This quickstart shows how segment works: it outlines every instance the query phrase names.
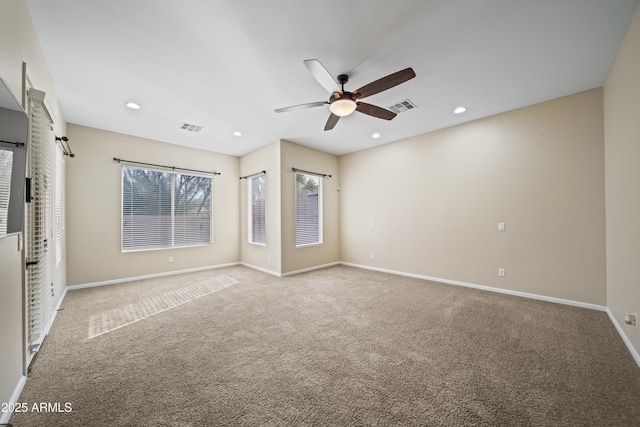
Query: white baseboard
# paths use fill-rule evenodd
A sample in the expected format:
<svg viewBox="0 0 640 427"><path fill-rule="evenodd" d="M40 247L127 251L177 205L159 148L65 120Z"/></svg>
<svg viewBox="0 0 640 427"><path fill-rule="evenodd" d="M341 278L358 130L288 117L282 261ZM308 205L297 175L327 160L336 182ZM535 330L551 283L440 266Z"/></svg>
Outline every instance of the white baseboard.
<svg viewBox="0 0 640 427"><path fill-rule="evenodd" d="M325 268L341 264L341 262L338 261L321 265L306 268L298 270L292 271L286 273L282 273L282 277L285 277L303 273L311 271Z"/></svg>
<svg viewBox="0 0 640 427"><path fill-rule="evenodd" d="M521 297L539 300L573 306L601 311L606 311L606 307L599 305L577 301L564 299L529 293L475 284L415 274L392 270L351 263L345 262L341 262L341 264L353 267L393 274L420 279L432 281L488 291Z"/></svg>
<svg viewBox="0 0 640 427"><path fill-rule="evenodd" d="M9 401L3 403L13 404L17 403L21 393L28 378L24 375L22 375L19 380L11 396ZM11 412L0 412L0 424L8 424L10 418L12 414Z"/></svg>
<svg viewBox="0 0 640 427"><path fill-rule="evenodd" d="M609 308L606 308L606 312L621 337L631 354L638 366L640 367L640 355L631 342L625 333L624 329L615 316L610 310Z"/></svg>
<svg viewBox="0 0 640 427"><path fill-rule="evenodd" d="M74 285L67 286L67 290L74 290L107 285L123 283L134 281L168 276L187 273L222 268L241 264L238 262L231 263L185 269L139 276L130 277L118 279Z"/></svg>
<svg viewBox="0 0 640 427"><path fill-rule="evenodd" d="M254 265L242 262L240 264L246 267L254 269L277 277L285 277L320 269L342 264L338 261L334 262L316 266L314 266L298 270L282 273L277 272L270 270Z"/></svg>
<svg viewBox="0 0 640 427"><path fill-rule="evenodd" d="M278 277L282 277L282 273L281 273L261 267L252 264L241 262L240 261L240 265L259 271Z"/></svg>
<svg viewBox="0 0 640 427"><path fill-rule="evenodd" d="M4 403L17 403L21 393L28 378L26 374L27 367L29 366L36 353L27 355L26 365L23 369L23 374L20 378L11 396L9 401ZM65 287L61 295L55 308L52 312L50 317L39 339L35 344L40 346L50 331L59 310L66 296L67 288ZM0 425L4 424L8 424L10 418L12 414L8 412L6 413L0 413Z"/></svg>

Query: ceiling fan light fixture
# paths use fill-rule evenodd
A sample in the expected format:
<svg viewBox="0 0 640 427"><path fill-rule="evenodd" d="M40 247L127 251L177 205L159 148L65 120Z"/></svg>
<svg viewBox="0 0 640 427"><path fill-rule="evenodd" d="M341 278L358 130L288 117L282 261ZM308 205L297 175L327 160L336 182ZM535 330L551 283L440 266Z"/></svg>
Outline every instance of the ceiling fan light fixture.
<svg viewBox="0 0 640 427"><path fill-rule="evenodd" d="M347 98L340 98L334 100L330 105L330 111L334 114L341 117L349 115L355 111L356 107L356 102L351 99Z"/></svg>

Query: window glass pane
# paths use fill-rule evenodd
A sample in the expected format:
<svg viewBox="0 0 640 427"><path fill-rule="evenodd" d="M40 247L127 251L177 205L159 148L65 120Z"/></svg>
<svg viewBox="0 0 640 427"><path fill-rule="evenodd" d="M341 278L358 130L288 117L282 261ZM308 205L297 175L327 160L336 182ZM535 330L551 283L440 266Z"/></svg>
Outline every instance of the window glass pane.
<svg viewBox="0 0 640 427"><path fill-rule="evenodd" d="M322 239L321 214L321 177L302 173L296 173L296 246L321 243Z"/></svg>
<svg viewBox="0 0 640 427"><path fill-rule="evenodd" d="M174 246L181 246L211 243L211 179L206 177L183 175L175 175L175 191Z"/></svg>
<svg viewBox="0 0 640 427"><path fill-rule="evenodd" d="M249 242L257 244L265 244L265 174L261 174L248 179L249 189L249 201L248 206L249 210L248 214L249 220Z"/></svg>

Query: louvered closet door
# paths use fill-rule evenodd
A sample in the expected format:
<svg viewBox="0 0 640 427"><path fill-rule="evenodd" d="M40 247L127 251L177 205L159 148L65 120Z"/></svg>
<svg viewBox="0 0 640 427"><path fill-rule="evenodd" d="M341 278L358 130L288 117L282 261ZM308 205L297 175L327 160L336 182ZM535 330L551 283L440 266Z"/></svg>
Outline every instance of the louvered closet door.
<svg viewBox="0 0 640 427"><path fill-rule="evenodd" d="M29 176L31 180L31 202L27 204L27 224L25 238L26 260L27 270L26 275L27 299L27 335L30 359L38 349L44 337L45 328L52 314L52 267L51 258L52 254L51 245L51 205L52 175L51 158L52 146L55 137L52 130L50 117L43 103L44 99L44 93L36 90L30 89L28 93L29 97L30 130L29 135Z"/></svg>

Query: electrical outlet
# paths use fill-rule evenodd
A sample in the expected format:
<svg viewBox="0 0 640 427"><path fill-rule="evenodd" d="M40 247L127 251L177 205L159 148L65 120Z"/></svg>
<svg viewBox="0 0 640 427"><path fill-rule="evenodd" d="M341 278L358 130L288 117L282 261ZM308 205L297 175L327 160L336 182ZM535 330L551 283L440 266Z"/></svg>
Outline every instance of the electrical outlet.
<svg viewBox="0 0 640 427"><path fill-rule="evenodd" d="M373 259L374 259L374 254L372 251L370 254L370 258Z"/></svg>
<svg viewBox="0 0 640 427"><path fill-rule="evenodd" d="M499 268L498 271L498 276L503 277L506 275L506 271L505 268Z"/></svg>
<svg viewBox="0 0 640 427"><path fill-rule="evenodd" d="M168 262L171 263L173 262L173 257L171 256L168 257Z"/></svg>
<svg viewBox="0 0 640 427"><path fill-rule="evenodd" d="M632 326L637 327L637 315L634 313L625 313L624 317L625 323L626 324Z"/></svg>
<svg viewBox="0 0 640 427"><path fill-rule="evenodd" d="M505 223L498 223L498 230L500 231L504 231L505 229Z"/></svg>

